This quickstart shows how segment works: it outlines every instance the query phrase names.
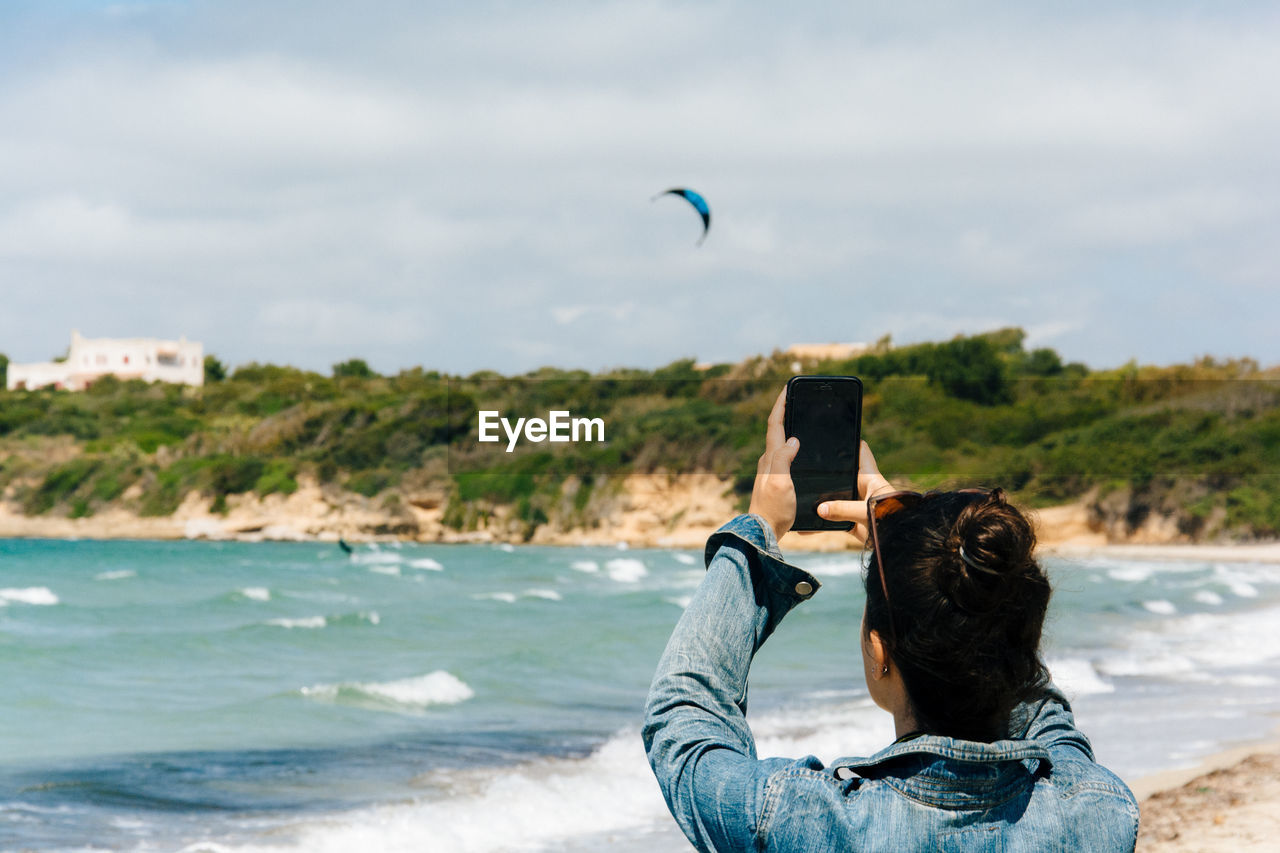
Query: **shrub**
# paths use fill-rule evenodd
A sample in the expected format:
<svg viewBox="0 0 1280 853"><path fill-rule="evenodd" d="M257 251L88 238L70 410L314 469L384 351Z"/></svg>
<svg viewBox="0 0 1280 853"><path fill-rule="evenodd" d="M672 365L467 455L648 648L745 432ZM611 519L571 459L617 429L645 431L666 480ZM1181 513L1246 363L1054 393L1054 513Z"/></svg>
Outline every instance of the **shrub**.
<svg viewBox="0 0 1280 853"><path fill-rule="evenodd" d="M254 489L259 479L264 473L267 464L260 458L249 456L222 456L209 459L209 485L215 495L240 494Z"/></svg>
<svg viewBox="0 0 1280 853"><path fill-rule="evenodd" d="M298 484L295 478L296 466L291 460L274 459L267 463L266 468L256 481L253 490L263 497L276 491L287 495L296 492Z"/></svg>
<svg viewBox="0 0 1280 853"><path fill-rule="evenodd" d="M81 457L70 461L52 469L45 477L41 485L30 491L23 503L23 511L28 515L39 515L47 512L77 490L96 470L101 463L97 459Z"/></svg>

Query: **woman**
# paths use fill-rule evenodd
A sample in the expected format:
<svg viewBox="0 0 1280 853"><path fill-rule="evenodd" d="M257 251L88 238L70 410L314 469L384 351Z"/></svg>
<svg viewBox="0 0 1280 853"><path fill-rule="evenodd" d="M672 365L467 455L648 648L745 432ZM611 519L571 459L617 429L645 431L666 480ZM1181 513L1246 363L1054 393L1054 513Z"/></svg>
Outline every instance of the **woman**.
<svg viewBox="0 0 1280 853"><path fill-rule="evenodd" d="M799 445L783 433L785 394L780 394L771 414L749 510L714 533L706 546L707 574L669 641L650 691L643 735L649 759L673 814L689 839L701 850L824 851L828 850L1085 851L1133 850L1139 813L1132 793L1115 775L1095 762L1088 739L1075 727L1069 704L1049 680L1037 649L1050 587L1033 555L1034 535L1025 517L995 492L899 493L881 476L865 442L861 448L858 501L831 501L818 509L826 519L854 521L853 534L875 550L865 580L867 600L860 633L866 682L876 704L893 714L898 740L873 756L822 763L817 757L758 759L745 716L747 676L752 657L790 609L817 592L818 580L784 561L776 543L795 520L795 494L789 471Z"/></svg>

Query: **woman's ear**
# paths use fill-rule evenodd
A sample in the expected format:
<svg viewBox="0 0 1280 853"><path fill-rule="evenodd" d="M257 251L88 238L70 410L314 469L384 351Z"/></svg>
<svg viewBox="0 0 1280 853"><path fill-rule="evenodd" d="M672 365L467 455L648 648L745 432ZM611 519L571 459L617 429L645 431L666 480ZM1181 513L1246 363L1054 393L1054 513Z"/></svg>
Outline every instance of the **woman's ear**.
<svg viewBox="0 0 1280 853"><path fill-rule="evenodd" d="M890 659L885 645L878 631L870 630L864 634L864 648L870 663L869 674L878 681L888 675Z"/></svg>

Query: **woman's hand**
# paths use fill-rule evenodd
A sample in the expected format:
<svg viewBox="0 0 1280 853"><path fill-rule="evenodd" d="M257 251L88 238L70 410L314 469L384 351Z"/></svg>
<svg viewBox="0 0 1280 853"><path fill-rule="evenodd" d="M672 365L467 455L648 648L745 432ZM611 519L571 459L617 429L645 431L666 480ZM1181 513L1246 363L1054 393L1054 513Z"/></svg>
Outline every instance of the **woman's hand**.
<svg viewBox="0 0 1280 853"><path fill-rule="evenodd" d="M784 388L777 398L768 419L765 448L758 461L756 476L749 508L749 512L760 516L771 526L777 538L781 539L794 523L796 511L796 494L790 474L790 466L798 451L799 445L797 438L786 439L784 427L786 393Z"/></svg>
<svg viewBox="0 0 1280 853"><path fill-rule="evenodd" d="M895 489L879 471L874 457L866 441L861 441L858 481L859 501L828 501L818 505L817 510L820 517L834 521L854 521L853 527L848 532L864 544L869 533L867 510L867 499L875 495L895 491Z"/></svg>

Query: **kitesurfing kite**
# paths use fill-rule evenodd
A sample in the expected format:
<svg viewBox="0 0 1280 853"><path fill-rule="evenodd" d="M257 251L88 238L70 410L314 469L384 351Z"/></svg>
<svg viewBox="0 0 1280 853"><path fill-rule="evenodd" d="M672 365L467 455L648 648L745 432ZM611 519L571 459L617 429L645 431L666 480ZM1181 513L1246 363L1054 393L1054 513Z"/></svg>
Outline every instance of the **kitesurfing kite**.
<svg viewBox="0 0 1280 853"><path fill-rule="evenodd" d="M686 188L672 188L653 197L651 201L668 194L674 194L682 197L692 205L701 217L704 228L702 235L699 239L697 245L701 245L709 230L711 216L708 204L701 194Z"/></svg>

